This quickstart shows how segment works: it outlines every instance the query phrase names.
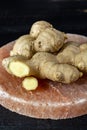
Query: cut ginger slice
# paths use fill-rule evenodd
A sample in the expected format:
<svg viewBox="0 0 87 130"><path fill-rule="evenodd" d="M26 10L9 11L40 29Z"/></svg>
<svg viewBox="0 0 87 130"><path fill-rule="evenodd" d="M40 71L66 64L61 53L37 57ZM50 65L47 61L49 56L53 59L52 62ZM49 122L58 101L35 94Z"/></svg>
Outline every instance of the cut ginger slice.
<svg viewBox="0 0 87 130"><path fill-rule="evenodd" d="M22 84L24 89L25 88L27 90L35 90L38 86L38 80L34 77L27 77L23 80Z"/></svg>
<svg viewBox="0 0 87 130"><path fill-rule="evenodd" d="M28 65L20 61L13 61L15 62L12 62L9 64L9 68L12 74L13 74L18 77L24 77L29 75L30 70L28 66L26 66Z"/></svg>

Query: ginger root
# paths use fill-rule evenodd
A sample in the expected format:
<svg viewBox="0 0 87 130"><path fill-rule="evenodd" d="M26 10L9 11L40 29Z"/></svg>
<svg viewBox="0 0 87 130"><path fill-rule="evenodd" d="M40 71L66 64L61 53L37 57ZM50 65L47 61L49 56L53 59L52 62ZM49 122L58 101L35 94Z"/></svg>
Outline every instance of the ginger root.
<svg viewBox="0 0 87 130"><path fill-rule="evenodd" d="M27 90L35 90L38 86L38 80L34 77L28 77L24 78L24 80L22 82L22 87Z"/></svg>
<svg viewBox="0 0 87 130"><path fill-rule="evenodd" d="M60 31L55 29L51 24L45 21L36 21L32 26L29 34L19 37L10 53L10 57L3 59L2 64L4 68L5 68L7 72L18 77L23 78L21 77L26 77L23 81L22 83L23 87L27 90L34 90L38 86L38 82L36 78L34 81L34 78L35 77L44 79L49 79L53 81L56 81L64 83L70 83L75 81L80 78L83 75L82 71L83 73L84 72L87 72L87 44L85 43L81 45L79 43L71 42L67 42L67 44L65 40L66 38L66 34ZM59 53L56 55L57 51ZM34 86L30 84L35 84ZM51 53L55 53L55 55L53 54ZM32 77L30 76L34 76L34 77ZM32 88L30 87L31 85L32 87ZM81 70L81 72L79 70Z"/></svg>
<svg viewBox="0 0 87 130"><path fill-rule="evenodd" d="M64 33L57 30L53 28L48 28L46 29L39 34L37 38L34 42L34 47L37 52L40 51L51 52L55 52L59 50L63 45L65 40L65 34Z"/></svg>
<svg viewBox="0 0 87 130"><path fill-rule="evenodd" d="M78 43L73 42L70 42L66 43L62 49L57 55L57 59L59 63L66 63L74 65L75 61L75 55L77 55L80 51L79 46L78 48Z"/></svg>
<svg viewBox="0 0 87 130"><path fill-rule="evenodd" d="M80 70L84 72L87 72L87 49L86 48L87 44L83 44L78 46L79 45L75 44L77 45L73 44L74 45L71 44L67 45L66 44L65 48L61 49L63 50L59 52L56 57L57 57L58 62L61 63L65 63L70 64L75 66Z"/></svg>
<svg viewBox="0 0 87 130"><path fill-rule="evenodd" d="M10 56L19 55L24 56L28 58L31 58L35 53L39 51L52 52L57 52L63 45L66 38L66 34L64 34L64 33L53 28L52 29L52 25L49 23L45 21L39 21L35 23L34 23L31 28L30 35L29 34L25 35L22 36L17 39L14 45L12 50L10 52Z"/></svg>
<svg viewBox="0 0 87 130"><path fill-rule="evenodd" d="M30 76L32 75L39 78L46 79L46 78L52 80L52 81L56 81L64 83L70 83L77 80L78 78L82 76L82 73L75 67L71 65L65 64L58 64L56 58L56 56L49 53L43 52L39 52L35 54L30 60L26 60L21 57L21 60L19 60L19 57L16 56L16 62L15 61L13 57L9 57L3 60L8 60L9 62L8 66L7 67L11 72L14 75L20 77ZM21 69L18 69L18 65L19 67ZM16 67L17 65L17 69L15 69ZM22 70L22 74L21 72L20 70ZM26 69L23 69L24 68ZM18 58L18 60L17 59Z"/></svg>
<svg viewBox="0 0 87 130"><path fill-rule="evenodd" d="M79 68L79 70L84 71L82 72L87 72L87 50L83 50L85 51L82 51L75 56L75 66Z"/></svg>
<svg viewBox="0 0 87 130"><path fill-rule="evenodd" d="M31 28L30 33L31 36L37 38L38 35L47 28L52 28L52 26L49 22L43 21L38 21L34 23Z"/></svg>
<svg viewBox="0 0 87 130"><path fill-rule="evenodd" d="M21 55L27 57L27 58L31 58L35 52L33 48L34 41L34 37L33 39L30 35L24 35L20 37L16 40L16 41L13 47L13 50L10 51L10 56L19 55Z"/></svg>
<svg viewBox="0 0 87 130"><path fill-rule="evenodd" d="M82 44L79 46L81 51L87 50L87 43L83 43L85 44Z"/></svg>

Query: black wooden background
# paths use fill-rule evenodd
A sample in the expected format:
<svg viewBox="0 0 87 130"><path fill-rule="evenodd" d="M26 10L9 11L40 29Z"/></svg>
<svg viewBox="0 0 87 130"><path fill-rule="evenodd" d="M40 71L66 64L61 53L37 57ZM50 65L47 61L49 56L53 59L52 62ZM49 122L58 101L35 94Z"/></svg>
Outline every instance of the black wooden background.
<svg viewBox="0 0 87 130"><path fill-rule="evenodd" d="M3 0L1 1L0 2L0 46L1 46L17 38L21 35L28 33L31 25L32 25L32 23L38 20L46 20L54 25L54 27L60 30L65 32L82 34L87 36L87 0L21 0L9 1ZM86 115L72 119L62 120L49 120L51 119L44 120L31 118L19 115L15 113L13 113L6 109L1 106L0 107L0 130L4 130L2 129L8 130L12 129L13 130L46 130L50 129L56 130L54 129L61 130L86 130L87 128L87 115Z"/></svg>

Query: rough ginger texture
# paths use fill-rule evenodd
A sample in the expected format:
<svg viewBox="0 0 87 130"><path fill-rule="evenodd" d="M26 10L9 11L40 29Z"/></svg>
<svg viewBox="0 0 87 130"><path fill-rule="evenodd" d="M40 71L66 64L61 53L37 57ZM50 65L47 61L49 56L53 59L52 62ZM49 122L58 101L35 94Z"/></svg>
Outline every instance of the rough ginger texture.
<svg viewBox="0 0 87 130"><path fill-rule="evenodd" d="M11 52L10 51L10 56L20 55L24 56L28 58L31 58L35 53L36 52L40 51L51 52L55 52L59 50L63 45L66 38L66 35L64 33L53 28L52 29L52 25L49 23L45 21L39 21L35 23L34 23L31 28L30 35L29 34L25 35L22 36L17 39Z"/></svg>
<svg viewBox="0 0 87 130"><path fill-rule="evenodd" d="M58 62L61 63L66 63L74 65L75 63L75 57L80 51L80 49L78 47L78 43L72 42L67 42L60 51L59 53L58 51L57 58Z"/></svg>
<svg viewBox="0 0 87 130"><path fill-rule="evenodd" d="M78 45L77 43L75 44L76 43L70 44L65 43L68 44L64 46L66 47L62 47L64 48L58 53L57 58L58 62L61 63L65 63L73 65L77 67L78 68L80 68L78 69L84 72L87 72L87 49L86 48L87 44Z"/></svg>
<svg viewBox="0 0 87 130"><path fill-rule="evenodd" d="M87 50L83 50L85 51L82 51L75 56L75 66L79 68L79 70L84 71L82 72L87 72Z"/></svg>
<svg viewBox="0 0 87 130"><path fill-rule="evenodd" d="M31 58L35 52L33 47L34 41L36 39L33 38L29 35L24 35L20 37L16 40L16 41L13 47L13 49L10 53L10 56L19 55L21 55L27 57L27 58Z"/></svg>
<svg viewBox="0 0 87 130"><path fill-rule="evenodd" d="M82 44L79 46L81 51L87 50L87 43L83 43L85 44Z"/></svg>
<svg viewBox="0 0 87 130"><path fill-rule="evenodd" d="M43 21L38 21L36 22L31 26L30 33L31 36L37 38L38 35L47 28L52 28L52 25L48 22L41 20Z"/></svg>
<svg viewBox="0 0 87 130"><path fill-rule="evenodd" d="M22 76L20 77L30 76L32 75L39 78L45 79L49 79L53 81L56 81L64 83L70 83L75 81L81 77L82 75L82 73L75 67L71 65L65 64L58 64L57 59L56 61L56 56L52 54L44 52L40 52L36 53L30 60L27 60L21 56L20 58L16 56L12 57L5 58L2 63L6 70L10 70L7 72L9 72L14 75L16 74L20 74L15 76L18 76L18 78L21 74L22 72ZM20 72L16 72L19 71L20 70ZM24 67L25 69L22 68ZM29 72L27 73L24 72ZM9 64L6 64L7 63ZM25 71L26 70L28 71Z"/></svg>
<svg viewBox="0 0 87 130"><path fill-rule="evenodd" d="M55 52L59 50L63 45L65 40L65 34L64 33L53 28L48 28L46 29L38 35L38 36L34 43L34 47L37 52L40 51L51 52Z"/></svg>

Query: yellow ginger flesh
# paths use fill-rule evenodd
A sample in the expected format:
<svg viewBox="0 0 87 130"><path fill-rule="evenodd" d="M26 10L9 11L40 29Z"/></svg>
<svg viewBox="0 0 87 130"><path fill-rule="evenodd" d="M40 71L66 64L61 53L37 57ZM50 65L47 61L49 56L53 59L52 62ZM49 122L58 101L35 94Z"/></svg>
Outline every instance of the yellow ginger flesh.
<svg viewBox="0 0 87 130"><path fill-rule="evenodd" d="M22 87L27 90L35 90L38 86L38 80L34 77L28 77L24 78L24 80L22 82Z"/></svg>

